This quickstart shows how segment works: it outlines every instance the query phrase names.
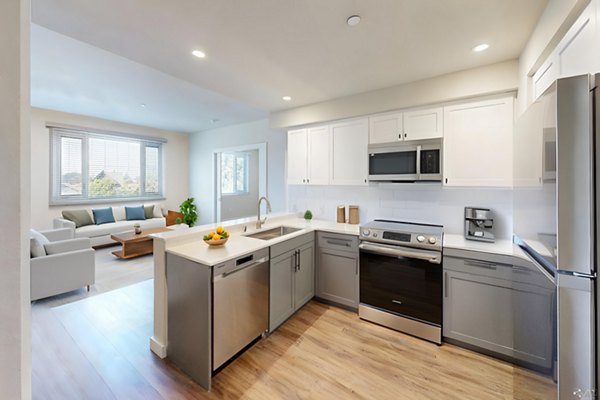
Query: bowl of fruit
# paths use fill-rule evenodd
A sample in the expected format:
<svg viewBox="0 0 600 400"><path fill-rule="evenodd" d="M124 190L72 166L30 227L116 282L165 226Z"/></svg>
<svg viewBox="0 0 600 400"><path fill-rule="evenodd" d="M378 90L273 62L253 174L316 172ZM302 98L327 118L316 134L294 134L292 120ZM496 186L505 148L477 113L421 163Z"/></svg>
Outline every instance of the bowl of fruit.
<svg viewBox="0 0 600 400"><path fill-rule="evenodd" d="M217 246L225 244L228 240L229 236L229 232L227 232L222 226L218 226L216 230L211 232L203 237L204 242L211 246Z"/></svg>

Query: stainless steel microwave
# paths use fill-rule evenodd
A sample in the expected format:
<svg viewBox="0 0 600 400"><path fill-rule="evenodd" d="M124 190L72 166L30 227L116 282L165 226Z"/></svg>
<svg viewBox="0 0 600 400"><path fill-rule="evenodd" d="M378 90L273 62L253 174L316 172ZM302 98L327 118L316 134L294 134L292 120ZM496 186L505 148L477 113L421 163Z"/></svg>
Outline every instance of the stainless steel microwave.
<svg viewBox="0 0 600 400"><path fill-rule="evenodd" d="M441 140L427 140L390 146L374 145L369 147L369 181L402 182L431 181L442 181L442 149Z"/></svg>

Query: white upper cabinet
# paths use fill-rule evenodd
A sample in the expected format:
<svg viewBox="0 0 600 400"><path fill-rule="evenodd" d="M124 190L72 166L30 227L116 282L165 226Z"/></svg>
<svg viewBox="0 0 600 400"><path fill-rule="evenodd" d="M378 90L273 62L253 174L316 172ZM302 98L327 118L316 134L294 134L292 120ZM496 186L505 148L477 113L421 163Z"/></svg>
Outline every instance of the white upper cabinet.
<svg viewBox="0 0 600 400"><path fill-rule="evenodd" d="M531 187L542 186L543 176L543 153L544 149L543 138L543 107L542 103L536 102L531 105L524 114L518 118L515 125L513 141L513 165L514 177L513 186L518 187Z"/></svg>
<svg viewBox="0 0 600 400"><path fill-rule="evenodd" d="M450 186L508 187L512 186L512 148L514 117L514 96L465 103L444 107L444 142L443 165L444 184Z"/></svg>
<svg viewBox="0 0 600 400"><path fill-rule="evenodd" d="M558 46L557 51L560 74L563 77L596 72L599 66L598 63L599 54L597 50L598 46L598 42L596 30L596 5L593 1L584 11L567 33Z"/></svg>
<svg viewBox="0 0 600 400"><path fill-rule="evenodd" d="M560 74L559 67L559 63L556 54L553 54L542 66L533 76L533 96L535 100L558 78Z"/></svg>
<svg viewBox="0 0 600 400"><path fill-rule="evenodd" d="M403 112L396 112L394 113L389 113L370 117L369 120L368 134L369 138L369 144L389 143L396 142L403 140Z"/></svg>
<svg viewBox="0 0 600 400"><path fill-rule="evenodd" d="M555 49L532 77L533 89L533 100L537 99L550 85L555 80L559 78L588 73L596 73L600 68L600 52L595 51L600 41L600 29L598 29L598 21L600 17L600 1L592 1L582 13L575 23L570 28Z"/></svg>
<svg viewBox="0 0 600 400"><path fill-rule="evenodd" d="M321 126L317 127L308 128L308 157L307 162L308 166L307 183L317 185L324 185L329 184L330 178L330 143L329 126Z"/></svg>
<svg viewBox="0 0 600 400"><path fill-rule="evenodd" d="M418 110L403 112L403 140L416 140L440 138L443 137L443 107L439 107L435 108L423 109Z"/></svg>
<svg viewBox="0 0 600 400"><path fill-rule="evenodd" d="M368 147L369 127L368 118L363 118L334 124L330 125L331 143L331 184L340 185L367 185L368 179Z"/></svg>
<svg viewBox="0 0 600 400"><path fill-rule="evenodd" d="M288 131L288 167L287 165L288 173L288 184L305 184L307 177L308 160L307 162L308 152L307 129L298 129L294 130Z"/></svg>
<svg viewBox="0 0 600 400"><path fill-rule="evenodd" d="M330 145L329 126L326 125L288 131L288 184L305 184L324 185L329 184L330 178Z"/></svg>

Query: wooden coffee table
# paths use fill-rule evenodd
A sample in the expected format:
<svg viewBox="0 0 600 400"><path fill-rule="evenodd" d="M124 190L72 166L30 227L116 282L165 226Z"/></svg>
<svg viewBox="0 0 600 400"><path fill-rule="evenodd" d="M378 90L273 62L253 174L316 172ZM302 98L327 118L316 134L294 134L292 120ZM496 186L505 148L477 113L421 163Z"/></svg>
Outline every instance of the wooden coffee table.
<svg viewBox="0 0 600 400"><path fill-rule="evenodd" d="M153 238L148 235L152 234L170 231L172 229L160 227L161 228L150 228L143 230L140 234L136 234L132 231L125 232L111 235L112 239L122 244L122 250L112 252L112 254L121 259L128 259L154 253L153 252Z"/></svg>

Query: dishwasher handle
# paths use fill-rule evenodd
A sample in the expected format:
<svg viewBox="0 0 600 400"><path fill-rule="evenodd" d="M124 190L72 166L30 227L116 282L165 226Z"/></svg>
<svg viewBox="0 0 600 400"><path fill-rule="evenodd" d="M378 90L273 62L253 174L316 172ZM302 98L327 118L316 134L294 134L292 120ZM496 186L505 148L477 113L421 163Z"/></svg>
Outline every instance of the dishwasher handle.
<svg viewBox="0 0 600 400"><path fill-rule="evenodd" d="M265 262L269 259L268 257L264 257L262 258L254 261L254 262L243 264L238 268L218 275L213 278L213 282L215 282L246 269L254 267Z"/></svg>

